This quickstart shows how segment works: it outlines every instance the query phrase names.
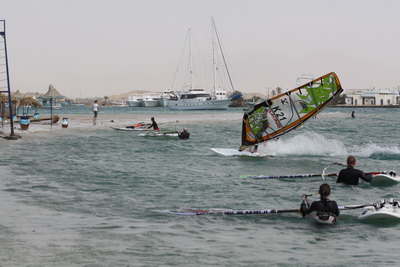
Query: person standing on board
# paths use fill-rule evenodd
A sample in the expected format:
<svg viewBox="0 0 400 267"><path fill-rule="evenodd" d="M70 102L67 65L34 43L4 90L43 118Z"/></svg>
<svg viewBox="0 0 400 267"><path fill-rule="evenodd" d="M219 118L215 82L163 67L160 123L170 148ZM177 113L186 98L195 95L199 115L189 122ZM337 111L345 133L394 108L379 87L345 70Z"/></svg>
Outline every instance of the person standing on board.
<svg viewBox="0 0 400 267"><path fill-rule="evenodd" d="M97 105L97 100L95 100L93 105L92 110L94 113L93 121L93 125L96 125L97 121L97 116L99 111L100 111L98 103Z"/></svg>
<svg viewBox="0 0 400 267"><path fill-rule="evenodd" d="M358 185L359 180L360 178L365 181L370 183L372 179L372 175L369 175L365 176L363 172L353 167L356 165L356 158L353 156L349 156L347 159L347 168L340 171L336 182L338 183L342 183L350 185Z"/></svg>
<svg viewBox="0 0 400 267"><path fill-rule="evenodd" d="M300 208L303 218L308 214L314 211L317 213L317 217L321 220L325 220L331 216L333 216L332 222L336 220L336 217L338 217L340 212L337 203L328 199L331 193L331 189L329 184L322 184L319 189L320 199L319 201L313 201L310 207L309 200L305 196Z"/></svg>
<svg viewBox="0 0 400 267"><path fill-rule="evenodd" d="M159 129L158 126L154 118L155 117L151 117L151 121L152 123L148 128L154 127L152 128L156 131L160 130Z"/></svg>

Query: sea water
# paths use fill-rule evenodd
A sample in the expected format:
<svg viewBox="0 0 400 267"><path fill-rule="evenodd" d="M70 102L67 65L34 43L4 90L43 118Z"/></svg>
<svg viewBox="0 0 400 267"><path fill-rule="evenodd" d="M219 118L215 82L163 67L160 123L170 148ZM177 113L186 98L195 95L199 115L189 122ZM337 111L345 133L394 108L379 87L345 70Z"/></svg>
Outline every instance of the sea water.
<svg viewBox="0 0 400 267"><path fill-rule="evenodd" d="M332 197L339 205L364 204L391 197L400 198L400 184L389 187L374 187L362 181L358 187L336 184L334 178L310 178L258 180L240 178L241 175L276 175L321 173L328 165L327 172L338 172L342 167L330 164L337 162L344 163L349 154L357 157L357 168L367 171L400 170L399 121L400 109L356 108L355 119L350 116L352 110L345 108L327 108L314 119L310 119L304 126L259 148L269 156L261 158L235 156L227 157L215 153L209 148L238 148L241 140L241 109L230 109L226 111L170 111L164 108L104 108L99 115L97 125L92 125L92 115L88 107L73 107L57 111L61 117L69 117L69 127L62 129L61 125L31 124L28 131L19 132L23 138L16 141L0 140L1 153L0 168L0 266L290 266L380 266L397 265L400 260L399 245L400 225L364 224L356 220L363 210L341 211L338 223L332 226L315 225L312 218L302 218L300 214L256 215L229 216L225 215L181 216L169 213L185 209L221 209L252 210L275 208L288 209L300 207L301 194L312 194L310 201L318 199L318 187L325 182L332 186ZM142 121L149 122L152 115L162 127L189 128L190 139L140 137L137 132L114 131L110 126L133 124Z"/></svg>

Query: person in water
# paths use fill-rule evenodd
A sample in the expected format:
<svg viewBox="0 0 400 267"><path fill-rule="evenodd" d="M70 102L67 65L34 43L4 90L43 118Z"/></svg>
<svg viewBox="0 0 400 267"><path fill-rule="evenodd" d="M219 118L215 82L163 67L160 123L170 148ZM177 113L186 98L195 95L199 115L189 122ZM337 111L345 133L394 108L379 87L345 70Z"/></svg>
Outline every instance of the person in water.
<svg viewBox="0 0 400 267"><path fill-rule="evenodd" d="M179 132L178 135L179 139L189 139L190 133L189 133L187 128L184 128L183 131Z"/></svg>
<svg viewBox="0 0 400 267"><path fill-rule="evenodd" d="M303 218L308 214L309 214L314 211L317 213L318 218L324 220L324 218L331 216L338 217L340 212L337 203L328 199L331 193L331 189L329 185L330 184L322 184L319 189L320 199L319 201L314 201L310 206L309 201L306 196L304 198L301 205L300 210L302 214Z"/></svg>
<svg viewBox="0 0 400 267"><path fill-rule="evenodd" d="M150 126L148 128L154 127L152 128L157 131L159 130L159 129L157 124L154 118L155 117L151 117L151 122L152 122Z"/></svg>
<svg viewBox="0 0 400 267"><path fill-rule="evenodd" d="M347 159L347 168L340 171L336 182L338 183L342 183L350 185L358 185L359 181L360 178L365 181L370 183L372 179L372 175L369 175L365 176L363 172L353 167L356 165L356 158L353 156L349 156Z"/></svg>
<svg viewBox="0 0 400 267"><path fill-rule="evenodd" d="M354 118L355 118L355 111L352 111L351 117Z"/></svg>
<svg viewBox="0 0 400 267"><path fill-rule="evenodd" d="M100 112L100 108L99 107L98 102L99 101L95 100L93 105L92 110L94 113L93 121L93 125L96 125L97 121L97 117L99 112Z"/></svg>

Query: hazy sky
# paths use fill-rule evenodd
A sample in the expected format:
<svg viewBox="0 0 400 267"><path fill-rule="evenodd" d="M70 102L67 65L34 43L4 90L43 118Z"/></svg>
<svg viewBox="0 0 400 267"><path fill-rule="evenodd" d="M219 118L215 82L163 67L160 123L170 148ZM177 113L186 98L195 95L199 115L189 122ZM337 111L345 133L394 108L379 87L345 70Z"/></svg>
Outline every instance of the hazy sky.
<svg viewBox="0 0 400 267"><path fill-rule="evenodd" d="M66 97L108 96L135 90L163 91L171 86L188 28L197 29L208 27L211 17L214 18L239 90L243 92L266 92L265 87L290 89L294 88L297 78L303 74L313 74L316 78L332 71L336 72L344 89L367 88L391 88L400 86L400 1L395 0L211 0L6 0L0 0L0 19L6 20L6 28L12 91L45 93L51 83Z"/></svg>

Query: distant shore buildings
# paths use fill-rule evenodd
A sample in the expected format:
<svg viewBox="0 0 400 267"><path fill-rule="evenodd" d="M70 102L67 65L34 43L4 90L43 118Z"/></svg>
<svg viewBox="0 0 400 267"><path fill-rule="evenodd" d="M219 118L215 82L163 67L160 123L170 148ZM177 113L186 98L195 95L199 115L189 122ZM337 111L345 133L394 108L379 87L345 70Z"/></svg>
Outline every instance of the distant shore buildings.
<svg viewBox="0 0 400 267"><path fill-rule="evenodd" d="M348 106L391 106L400 104L400 89L377 89L346 89L344 93L345 97L345 105Z"/></svg>

